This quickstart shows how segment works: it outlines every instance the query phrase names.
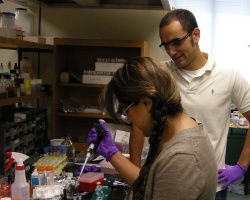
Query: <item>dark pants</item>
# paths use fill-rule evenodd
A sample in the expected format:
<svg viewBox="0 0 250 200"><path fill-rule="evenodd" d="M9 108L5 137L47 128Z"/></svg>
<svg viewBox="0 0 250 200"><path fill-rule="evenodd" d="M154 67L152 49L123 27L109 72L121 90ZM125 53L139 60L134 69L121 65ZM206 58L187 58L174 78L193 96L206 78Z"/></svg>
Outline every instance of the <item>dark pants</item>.
<svg viewBox="0 0 250 200"><path fill-rule="evenodd" d="M226 200L227 198L227 189L223 189L225 190L222 190L218 192L216 192L216 195L215 200Z"/></svg>

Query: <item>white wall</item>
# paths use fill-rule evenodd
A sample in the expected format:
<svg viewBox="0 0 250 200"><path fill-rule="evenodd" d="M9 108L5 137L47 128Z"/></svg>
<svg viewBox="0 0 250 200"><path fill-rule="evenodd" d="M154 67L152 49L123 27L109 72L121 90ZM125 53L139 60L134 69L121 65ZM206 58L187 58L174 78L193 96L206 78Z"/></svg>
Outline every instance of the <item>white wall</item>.
<svg viewBox="0 0 250 200"><path fill-rule="evenodd" d="M160 41L158 31L160 21L167 11L163 10L139 10L117 9L95 9L73 8L54 8L42 7L41 17L42 15L41 24L41 36L61 37L70 38L97 39L129 40L144 40L148 42L149 46L149 56L160 61L168 59L168 55L159 48ZM37 6L33 6L28 8L31 18L31 32L34 35L38 35L38 22L39 10ZM17 62L17 56L16 51L11 51L11 52L0 49L1 58L0 62L2 62L5 66L12 57L13 62ZM3 12L14 12L16 7L24 7L5 0L3 4L0 4L0 10Z"/></svg>
<svg viewBox="0 0 250 200"><path fill-rule="evenodd" d="M91 39L103 39L126 40L144 40L148 42L149 46L149 56L160 61L166 59L167 55L159 47L160 41L158 31L159 24L166 11L162 10L138 10L116 9L100 9L66 8L42 8L42 17L41 34L42 36L65 37Z"/></svg>

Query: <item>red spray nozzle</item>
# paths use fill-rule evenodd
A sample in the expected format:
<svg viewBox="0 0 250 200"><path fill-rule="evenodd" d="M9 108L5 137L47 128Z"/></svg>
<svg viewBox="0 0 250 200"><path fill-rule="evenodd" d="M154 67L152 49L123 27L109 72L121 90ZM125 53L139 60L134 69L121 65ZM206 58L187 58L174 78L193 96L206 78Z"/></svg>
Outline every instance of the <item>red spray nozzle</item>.
<svg viewBox="0 0 250 200"><path fill-rule="evenodd" d="M6 152L5 154L8 158L9 156L9 161L4 171L7 172L13 163L15 162L13 158L11 158L12 153L10 152Z"/></svg>
<svg viewBox="0 0 250 200"><path fill-rule="evenodd" d="M7 172L15 161L14 159L10 157L9 160L9 161L4 171Z"/></svg>
<svg viewBox="0 0 250 200"><path fill-rule="evenodd" d="M8 157L11 157L12 156L12 152L7 152L4 154Z"/></svg>
<svg viewBox="0 0 250 200"><path fill-rule="evenodd" d="M8 158L9 156L9 161L5 169L5 172L8 171L12 164L15 162L17 163L16 170L23 170L24 168L23 161L24 161L29 158L29 157L21 153L15 152L7 152L5 153Z"/></svg>

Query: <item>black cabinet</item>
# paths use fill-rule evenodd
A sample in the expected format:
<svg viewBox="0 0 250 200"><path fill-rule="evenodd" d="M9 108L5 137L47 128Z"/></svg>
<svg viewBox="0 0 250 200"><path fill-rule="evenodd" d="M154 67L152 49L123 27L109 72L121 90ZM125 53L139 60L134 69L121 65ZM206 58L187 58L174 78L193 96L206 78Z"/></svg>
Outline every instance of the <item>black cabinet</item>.
<svg viewBox="0 0 250 200"><path fill-rule="evenodd" d="M227 142L226 157L226 164L231 165L236 165L239 158L245 142L247 131L249 129L237 128L229 128L228 138ZM250 167L249 167L247 172L243 181L243 184L245 184L245 190L244 188L245 194L248 194L250 178Z"/></svg>

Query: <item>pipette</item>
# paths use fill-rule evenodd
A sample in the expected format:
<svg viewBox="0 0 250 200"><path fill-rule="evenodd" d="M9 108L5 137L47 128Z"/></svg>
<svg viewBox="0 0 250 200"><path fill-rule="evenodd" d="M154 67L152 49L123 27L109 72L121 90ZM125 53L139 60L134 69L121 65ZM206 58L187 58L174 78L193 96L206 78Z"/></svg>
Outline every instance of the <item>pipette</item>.
<svg viewBox="0 0 250 200"><path fill-rule="evenodd" d="M86 157L81 169L78 179L78 186L79 184L79 180L85 167L88 160L93 153L95 153L96 150L103 137L105 134L105 133L101 126L100 125L95 123L94 126L96 130L97 136L97 140L89 145L89 148L88 146ZM99 119L99 123L100 122L106 123L105 122L103 119Z"/></svg>

